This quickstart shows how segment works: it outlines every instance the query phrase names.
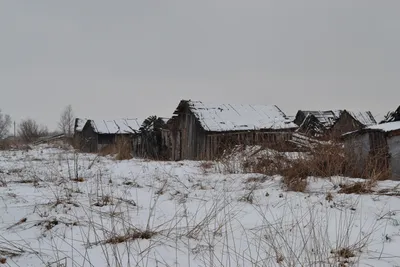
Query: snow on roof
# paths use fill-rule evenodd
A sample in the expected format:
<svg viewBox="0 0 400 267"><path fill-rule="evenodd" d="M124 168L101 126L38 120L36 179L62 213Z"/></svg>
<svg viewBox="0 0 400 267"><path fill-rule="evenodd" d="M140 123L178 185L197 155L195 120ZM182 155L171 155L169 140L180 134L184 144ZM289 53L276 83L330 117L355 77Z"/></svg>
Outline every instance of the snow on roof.
<svg viewBox="0 0 400 267"><path fill-rule="evenodd" d="M358 134L363 134L372 131L377 131L389 133L390 132L400 130L400 121L395 121L397 122L392 122L377 124L363 128L363 129L346 133L341 136L345 138Z"/></svg>
<svg viewBox="0 0 400 267"><path fill-rule="evenodd" d="M375 125L377 123L375 119L370 111L352 111L346 110L354 119L358 121L365 126Z"/></svg>
<svg viewBox="0 0 400 267"><path fill-rule="evenodd" d="M84 129L83 128L88 120L89 119L86 119L76 118L75 123L75 130L76 132L80 132Z"/></svg>
<svg viewBox="0 0 400 267"><path fill-rule="evenodd" d="M90 122L95 132L101 134L125 134L134 133L138 131L142 124L142 120L136 119L117 119L115 120L90 120Z"/></svg>
<svg viewBox="0 0 400 267"><path fill-rule="evenodd" d="M341 114L342 111L340 110L330 110L326 111L302 111L306 116L313 115L324 127L329 128L334 124Z"/></svg>
<svg viewBox="0 0 400 267"><path fill-rule="evenodd" d="M400 130L400 121L395 121L397 122L391 122L379 124L371 126L364 128L367 130L376 130L386 132L390 132Z"/></svg>
<svg viewBox="0 0 400 267"><path fill-rule="evenodd" d="M238 104L218 104L206 103L199 101L187 101L190 109L199 121L203 128L207 131L213 131L217 132L228 131L254 130L259 129L280 129L297 128L297 125L292 122L286 116L276 105L260 105Z"/></svg>
<svg viewBox="0 0 400 267"><path fill-rule="evenodd" d="M400 105L395 111L391 112L390 112L382 119L382 123L398 121L400 120Z"/></svg>

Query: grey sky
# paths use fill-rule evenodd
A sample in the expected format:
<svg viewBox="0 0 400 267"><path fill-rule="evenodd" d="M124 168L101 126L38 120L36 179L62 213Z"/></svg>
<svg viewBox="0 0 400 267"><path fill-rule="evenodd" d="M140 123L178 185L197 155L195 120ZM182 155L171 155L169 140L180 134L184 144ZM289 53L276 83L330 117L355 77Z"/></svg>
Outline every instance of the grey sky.
<svg viewBox="0 0 400 267"><path fill-rule="evenodd" d="M202 0L114 1L99 0L41 1L0 1L0 31L1 35L0 56L0 108L18 122L21 118L30 117L55 129L61 110L71 103L77 116L95 118L146 117L150 115L170 116L180 99L190 99L231 103L275 104L290 116L300 109L320 109L343 108L371 111L382 114L400 105L400 1L337 0L333 1Z"/></svg>

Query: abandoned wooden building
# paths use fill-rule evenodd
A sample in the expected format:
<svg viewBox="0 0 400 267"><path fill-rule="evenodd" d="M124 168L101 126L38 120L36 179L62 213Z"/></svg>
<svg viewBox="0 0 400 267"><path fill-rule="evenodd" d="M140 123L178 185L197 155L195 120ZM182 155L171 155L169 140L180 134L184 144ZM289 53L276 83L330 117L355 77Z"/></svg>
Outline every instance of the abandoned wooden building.
<svg viewBox="0 0 400 267"><path fill-rule="evenodd" d="M375 125L376 123L375 119L370 111L362 111L336 110L330 111L300 111L298 112L294 121L299 127L297 132L316 138L323 139L333 139L338 138L345 133L362 129L368 126Z"/></svg>
<svg viewBox="0 0 400 267"><path fill-rule="evenodd" d="M354 131L360 130L364 128L369 126L376 125L377 123L374 117L370 111L357 111L343 110L340 114L339 118L335 122L329 131L329 137L335 139L340 138L343 134Z"/></svg>
<svg viewBox="0 0 400 267"><path fill-rule="evenodd" d="M216 158L222 154L226 149L236 145L256 145L256 144L273 146L286 141L290 139L297 126L275 105L252 105L230 104L219 104L205 103L200 101L182 100L176 109L173 117L167 122L168 130L168 137L163 137L169 139L168 146L171 160L181 160L185 159L194 160L211 160Z"/></svg>
<svg viewBox="0 0 400 267"><path fill-rule="evenodd" d="M357 131L348 133L343 135L345 152L346 157L348 162L352 164L355 167L349 169L347 175L362 175L366 173L370 173L381 174L388 175L384 178L399 180L400 178L400 121L397 121L370 126Z"/></svg>
<svg viewBox="0 0 400 267"><path fill-rule="evenodd" d="M400 121L400 106L394 111L390 112L385 116L384 120L379 123L384 123L391 122Z"/></svg>
<svg viewBox="0 0 400 267"><path fill-rule="evenodd" d="M311 137L318 138L324 138L327 134L329 130L335 123L338 119L342 111L338 110L316 111L307 111L299 110L296 115L294 121L299 127L296 131Z"/></svg>
<svg viewBox="0 0 400 267"><path fill-rule="evenodd" d="M97 152L106 146L111 144L115 144L118 138L119 137L132 138L138 131L141 126L142 121L137 119L129 119L107 120L88 120L76 118L75 123L75 129L74 136L75 142L83 152Z"/></svg>

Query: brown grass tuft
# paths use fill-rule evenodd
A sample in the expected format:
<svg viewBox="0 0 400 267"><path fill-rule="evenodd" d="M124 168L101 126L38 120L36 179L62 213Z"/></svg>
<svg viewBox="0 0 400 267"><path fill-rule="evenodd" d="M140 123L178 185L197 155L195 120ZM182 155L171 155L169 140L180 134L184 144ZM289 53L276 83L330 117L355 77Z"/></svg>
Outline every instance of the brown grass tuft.
<svg viewBox="0 0 400 267"><path fill-rule="evenodd" d="M103 242L105 244L118 244L136 240L139 239L150 239L158 233L156 232L150 231L148 230L144 231L140 231L135 229L136 230L131 231L131 232L124 235L115 236L108 239Z"/></svg>
<svg viewBox="0 0 400 267"><path fill-rule="evenodd" d="M336 251L332 251L332 254L334 254L339 257L344 259L348 259L354 257L355 257L355 253L349 248L342 248Z"/></svg>
<svg viewBox="0 0 400 267"><path fill-rule="evenodd" d="M333 196L331 192L328 192L325 198L325 200L327 200L329 202L333 201Z"/></svg>
<svg viewBox="0 0 400 267"><path fill-rule="evenodd" d="M367 194L373 192L372 187L375 186L376 182L372 180L368 180L364 182L357 182L350 184L341 184L339 185L341 189L338 191L339 193L350 194Z"/></svg>

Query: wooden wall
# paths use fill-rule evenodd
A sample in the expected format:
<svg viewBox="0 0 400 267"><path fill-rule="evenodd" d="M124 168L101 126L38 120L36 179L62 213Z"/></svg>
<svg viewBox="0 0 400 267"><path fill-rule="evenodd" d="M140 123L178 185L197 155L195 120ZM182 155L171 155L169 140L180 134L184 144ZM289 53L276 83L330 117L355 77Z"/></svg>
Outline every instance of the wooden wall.
<svg viewBox="0 0 400 267"><path fill-rule="evenodd" d="M360 134L356 134L346 139L344 143L345 147L346 158L348 162L348 169L346 175L354 177L369 177L380 173L385 175L390 179L389 152L386 134L384 132L376 131L371 131Z"/></svg>
<svg viewBox="0 0 400 267"><path fill-rule="evenodd" d="M330 138L338 138L342 135L346 133L362 129L365 126L353 118L350 114L345 111L343 111L341 115L329 131L328 134Z"/></svg>
<svg viewBox="0 0 400 267"><path fill-rule="evenodd" d="M78 137L81 141L78 141L80 146L80 150L88 153L97 152L98 137L97 133L95 133L93 129L90 125L90 123L86 123Z"/></svg>

